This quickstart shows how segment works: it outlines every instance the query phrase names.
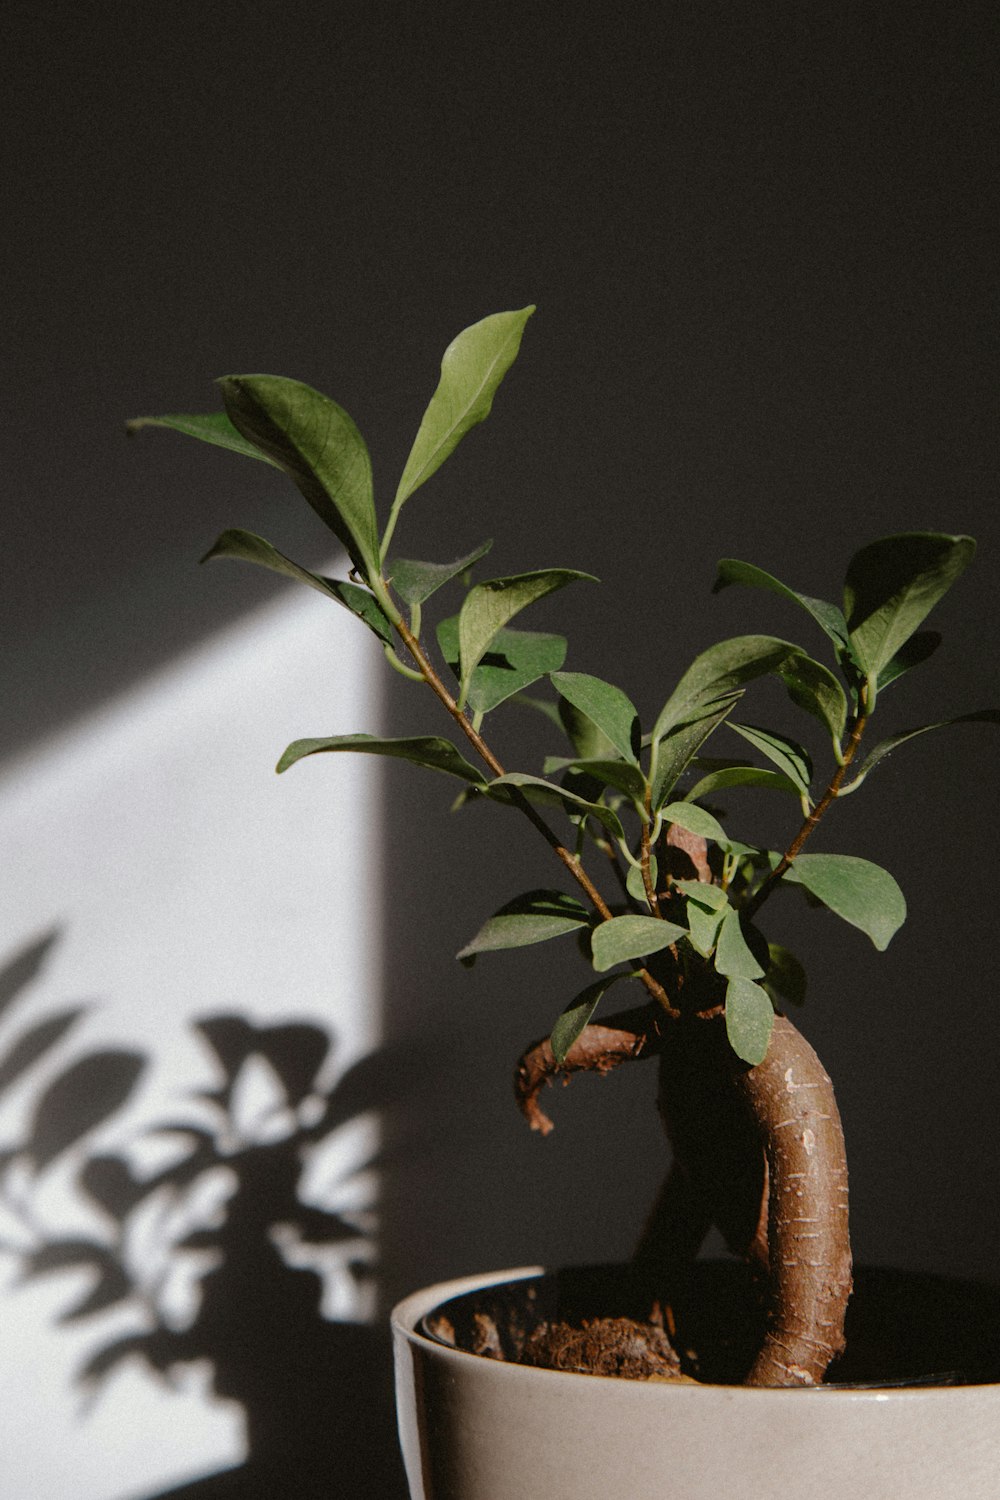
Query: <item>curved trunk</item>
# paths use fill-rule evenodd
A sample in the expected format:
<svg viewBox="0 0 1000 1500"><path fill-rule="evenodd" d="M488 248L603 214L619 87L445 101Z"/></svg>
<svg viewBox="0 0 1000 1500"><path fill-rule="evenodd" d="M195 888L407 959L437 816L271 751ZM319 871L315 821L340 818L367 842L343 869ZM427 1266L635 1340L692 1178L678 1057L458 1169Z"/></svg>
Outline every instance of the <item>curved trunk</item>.
<svg viewBox="0 0 1000 1500"><path fill-rule="evenodd" d="M843 1348L843 1323L851 1287L846 1158L842 1130L831 1082L812 1048L786 1016L776 1017L767 1059L749 1068L731 1053L722 1016L693 1014L671 1022L648 1005L586 1028L560 1068L547 1041L537 1043L522 1056L515 1082L518 1101L532 1128L546 1134L553 1126L537 1104L545 1083L580 1070L606 1072L626 1061L656 1054L660 1060L659 1107L675 1158L634 1255L669 1329L684 1305L690 1267L709 1227L717 1225L731 1250L753 1263L766 1283L766 1332L745 1382L759 1387L819 1384L829 1364Z"/></svg>

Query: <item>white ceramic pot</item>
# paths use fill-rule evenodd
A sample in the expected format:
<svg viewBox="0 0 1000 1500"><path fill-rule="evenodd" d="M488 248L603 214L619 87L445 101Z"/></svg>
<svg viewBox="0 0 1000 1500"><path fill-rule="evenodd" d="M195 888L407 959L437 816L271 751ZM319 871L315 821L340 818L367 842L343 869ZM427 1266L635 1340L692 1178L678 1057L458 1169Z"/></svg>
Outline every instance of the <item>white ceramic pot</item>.
<svg viewBox="0 0 1000 1500"><path fill-rule="evenodd" d="M1000 1383L880 1389L759 1390L737 1386L646 1383L532 1368L467 1354L422 1333L421 1319L452 1297L540 1274L533 1268L443 1283L414 1294L398 1305L392 1316L400 1437L412 1500L785 1500L997 1500L1000 1495Z"/></svg>

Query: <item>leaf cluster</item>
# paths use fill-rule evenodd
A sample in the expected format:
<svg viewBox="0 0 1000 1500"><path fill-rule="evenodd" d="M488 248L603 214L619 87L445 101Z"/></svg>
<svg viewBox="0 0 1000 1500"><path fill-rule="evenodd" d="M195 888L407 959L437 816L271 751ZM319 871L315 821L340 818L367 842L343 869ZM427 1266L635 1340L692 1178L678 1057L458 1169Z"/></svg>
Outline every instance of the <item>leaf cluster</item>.
<svg viewBox="0 0 1000 1500"><path fill-rule="evenodd" d="M596 975L557 1018L551 1040L558 1060L564 1059L611 983L638 980L672 1013L697 976L715 986L734 1051L751 1066L764 1059L776 1003L802 1001L805 985L803 967L782 945L768 943L755 922L761 906L779 887L796 887L884 949L905 918L905 900L894 878L879 866L850 854L801 852L835 801L857 789L890 752L914 736L955 723L1000 721L993 708L896 731L862 753L862 740L887 688L934 653L940 637L922 628L926 617L971 562L975 545L970 537L918 531L882 538L859 549L848 562L839 604L799 592L755 564L726 557L719 564L715 587L748 586L796 605L825 638L827 662L782 636L749 633L718 642L696 656L647 727L621 686L566 667L567 643L560 635L525 630L511 623L538 599L593 576L574 568L549 567L475 580L490 541L447 562L398 558L392 546L402 508L489 411L500 384L516 357L532 307L490 316L461 332L444 354L439 382L423 417L383 527L377 520L368 450L353 420L335 402L299 382L266 375L224 377L224 413L144 418L133 424L172 428L282 468L349 555L350 577L336 581L307 571L249 532L227 530L205 556L249 561L317 589L351 611L379 640L392 667L435 692L463 747L446 737L315 736L294 741L277 762L280 772L307 756L345 751L399 757L460 781L459 804L482 799L525 813L559 857L576 890L534 889L502 905L458 955L467 964L486 953L573 934ZM484 732L486 718L508 699L529 704L545 715L561 741L539 770L506 769ZM785 837L774 849L749 845L730 834L715 800L747 786L773 791L795 809ZM808 749L782 731L743 717L742 700L755 682L777 678L796 707L823 730L830 766L818 776ZM447 585L463 590L460 607L439 620L429 640L423 628L423 607ZM585 861L594 856L614 888L604 896ZM677 847L700 853L683 874L675 872ZM707 742L728 737L729 753L707 754ZM541 681L545 696L526 696Z"/></svg>

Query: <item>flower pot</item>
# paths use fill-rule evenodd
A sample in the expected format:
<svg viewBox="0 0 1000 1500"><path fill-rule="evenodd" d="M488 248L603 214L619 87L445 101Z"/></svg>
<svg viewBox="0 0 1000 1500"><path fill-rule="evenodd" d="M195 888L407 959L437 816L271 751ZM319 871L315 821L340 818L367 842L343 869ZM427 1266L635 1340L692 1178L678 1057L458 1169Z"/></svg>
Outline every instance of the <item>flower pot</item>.
<svg viewBox="0 0 1000 1500"><path fill-rule="evenodd" d="M878 1387L840 1384L812 1389L751 1389L734 1385L649 1383L532 1368L466 1353L430 1335L425 1319L447 1302L446 1319L453 1322L513 1296L532 1306L545 1303L558 1279L527 1269L445 1283L416 1293L398 1305L392 1316L400 1437L412 1500L696 1500L772 1500L787 1493L797 1500L996 1500L1000 1492L1000 1382L1000 1328L1000 1291L938 1278L859 1270L847 1334L857 1348L851 1378L861 1380L868 1349L881 1345L882 1380L913 1378L924 1383ZM725 1291L737 1269L698 1268L707 1289L717 1277ZM725 1305L724 1294L706 1304Z"/></svg>

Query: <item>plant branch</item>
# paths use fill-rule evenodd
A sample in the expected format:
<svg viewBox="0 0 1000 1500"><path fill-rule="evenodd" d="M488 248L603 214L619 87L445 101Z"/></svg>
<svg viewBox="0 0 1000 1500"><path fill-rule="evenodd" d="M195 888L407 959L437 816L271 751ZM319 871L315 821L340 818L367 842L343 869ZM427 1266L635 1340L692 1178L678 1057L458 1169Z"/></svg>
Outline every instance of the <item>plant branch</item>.
<svg viewBox="0 0 1000 1500"><path fill-rule="evenodd" d="M857 751L868 717L866 691L862 689L861 701L842 760L837 766L825 791L813 809L808 814L789 845L774 868L762 882L743 908L744 914L751 919L779 882L840 792L841 786Z"/></svg>
<svg viewBox="0 0 1000 1500"><path fill-rule="evenodd" d="M425 680L495 777L506 775L503 766L447 688L403 618L397 615L393 623ZM567 848L519 788L510 787L511 800L528 819L549 845L573 878L583 890L594 909L604 921L611 919L613 913L583 867L581 860ZM646 968L642 967L636 972L649 993L669 1015L678 1015L664 988Z"/></svg>

